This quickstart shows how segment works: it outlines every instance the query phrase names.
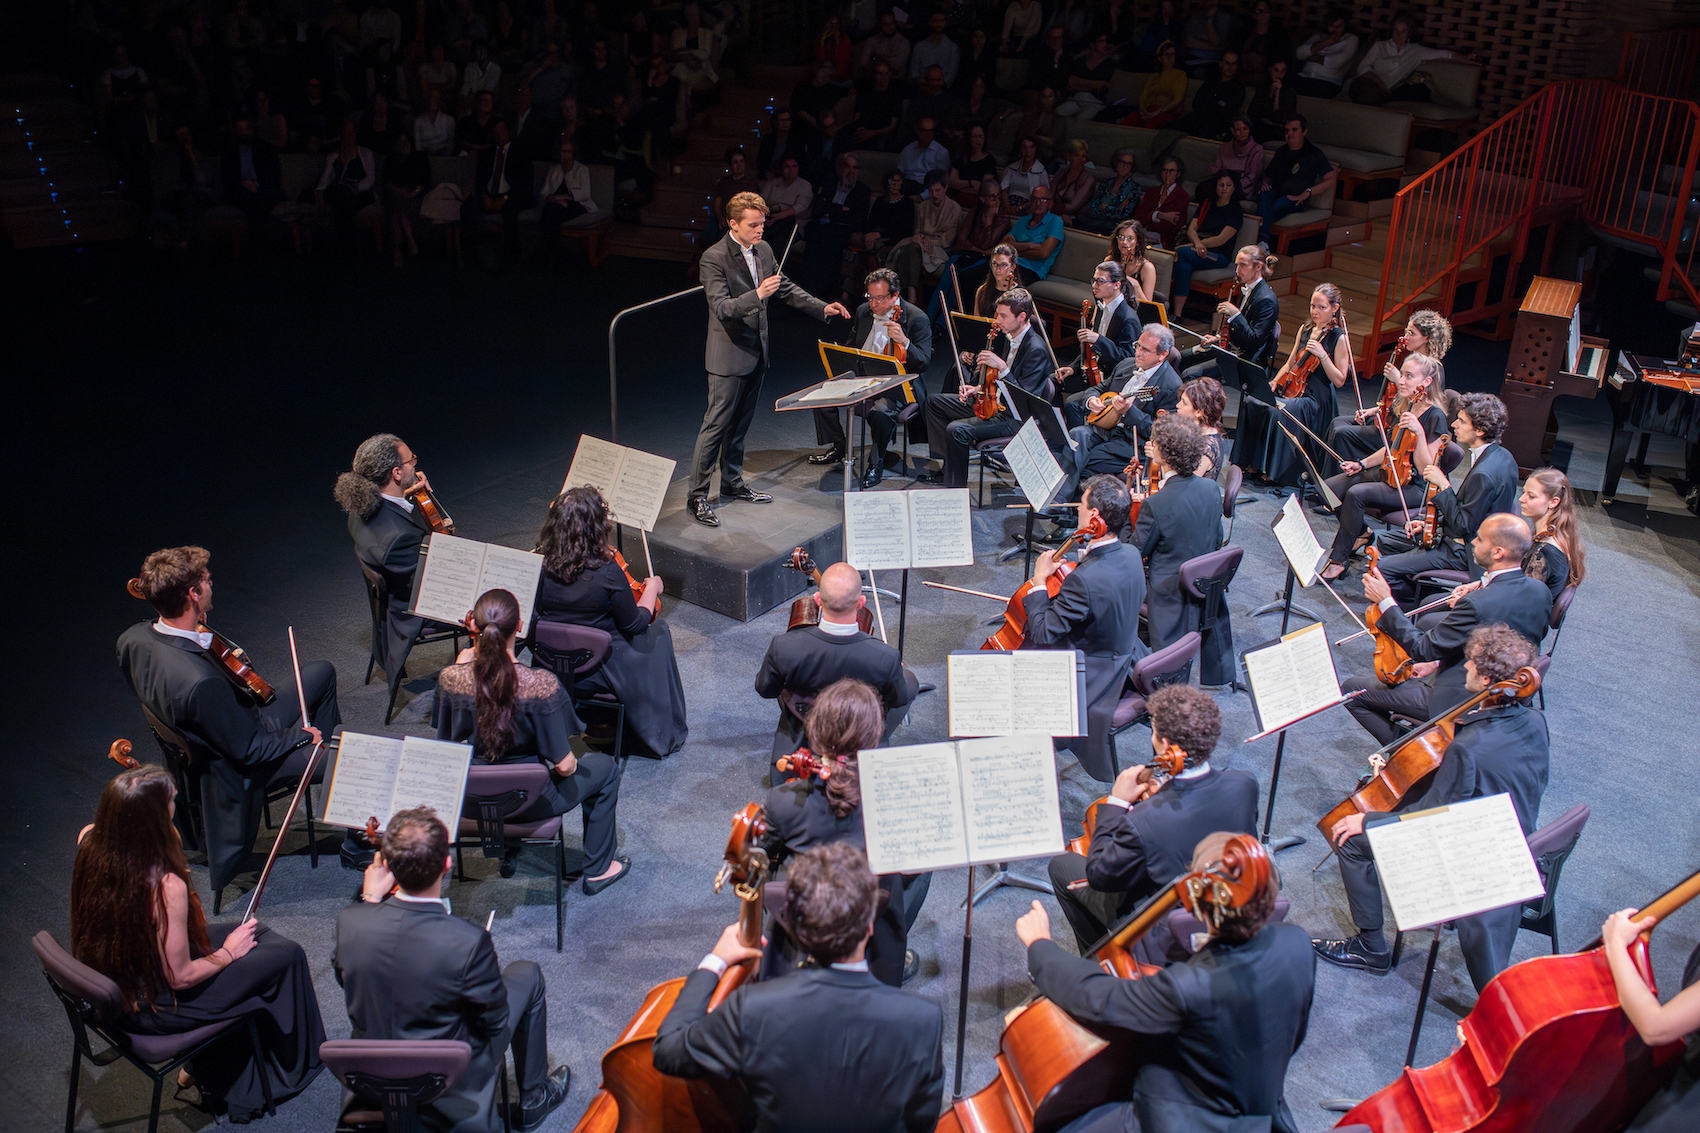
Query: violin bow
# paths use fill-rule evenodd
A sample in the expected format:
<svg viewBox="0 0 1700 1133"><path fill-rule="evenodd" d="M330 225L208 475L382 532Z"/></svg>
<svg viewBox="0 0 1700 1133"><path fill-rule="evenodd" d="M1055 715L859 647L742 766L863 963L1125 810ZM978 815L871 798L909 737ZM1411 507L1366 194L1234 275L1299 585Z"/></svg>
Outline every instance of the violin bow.
<svg viewBox="0 0 1700 1133"><path fill-rule="evenodd" d="M1406 614L1407 618L1413 618L1419 615L1436 609L1450 601L1451 594L1450 592L1429 602ZM1350 635L1335 642L1336 647L1369 634L1370 630L1366 627L1362 631ZM1364 624L1360 621L1360 625Z"/></svg>
<svg viewBox="0 0 1700 1133"><path fill-rule="evenodd" d="M953 288L956 296L957 310L966 313L966 308L954 259L949 264ZM948 325L950 312L948 302L941 298L941 304L944 308L947 323Z"/></svg>
<svg viewBox="0 0 1700 1133"><path fill-rule="evenodd" d="M1363 403L1360 385L1355 365L1355 357L1351 347L1351 337L1345 318L1343 305L1337 316L1342 333L1345 337L1348 348L1348 377L1351 382L1359 413L1363 412L1365 408Z"/></svg>
<svg viewBox="0 0 1700 1133"><path fill-rule="evenodd" d="M1338 461L1342 461L1340 457L1325 441L1306 426L1300 419L1284 406L1280 405L1278 398L1276 406L1277 410L1283 414L1302 430L1326 452Z"/></svg>
<svg viewBox="0 0 1700 1133"><path fill-rule="evenodd" d="M1378 414L1376 421L1378 432L1383 442L1383 449L1389 462L1393 461L1393 454L1389 434L1382 424ZM1398 492L1406 526L1411 522L1411 516L1404 495L1404 485L1398 485Z"/></svg>
<svg viewBox="0 0 1700 1133"><path fill-rule="evenodd" d="M322 739L314 746L282 822L277 828L277 834L242 919L243 923L255 919L258 906L277 859L284 835L292 822L304 793L308 790L324 745ZM307 727L310 721L305 700L295 636L291 625L288 629L291 656L301 714L302 728Z"/></svg>
<svg viewBox="0 0 1700 1133"><path fill-rule="evenodd" d="M873 592L875 611L882 642L888 644L886 631L877 584L873 568L869 567L868 571L869 589Z"/></svg>
<svg viewBox="0 0 1700 1133"><path fill-rule="evenodd" d="M952 360L957 369L959 382L959 387L974 384L967 380L967 375L962 371L963 364L960 354L960 349L955 335L952 314L947 310L945 314L945 324L950 345Z"/></svg>
<svg viewBox="0 0 1700 1133"><path fill-rule="evenodd" d="M1326 506L1337 511L1341 504L1341 500L1332 490L1316 468L1307 451L1292 433L1277 420L1276 425L1288 439L1294 449L1305 463Z"/></svg>
<svg viewBox="0 0 1700 1133"><path fill-rule="evenodd" d="M1053 371L1053 380L1061 384L1060 371L1061 367L1052 347L1049 337L1045 330L1043 317L1038 317L1031 320L1030 325L1036 328L1049 356ZM1036 308L1035 315L1039 315ZM1013 358L1009 361L1013 363Z"/></svg>

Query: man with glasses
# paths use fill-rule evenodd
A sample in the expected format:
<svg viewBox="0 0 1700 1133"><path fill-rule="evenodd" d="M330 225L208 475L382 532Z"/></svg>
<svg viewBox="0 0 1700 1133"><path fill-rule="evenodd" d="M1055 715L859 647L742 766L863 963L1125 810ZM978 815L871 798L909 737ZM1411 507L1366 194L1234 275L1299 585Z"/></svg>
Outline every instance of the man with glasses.
<svg viewBox="0 0 1700 1133"><path fill-rule="evenodd" d="M1122 296L1123 269L1119 263L1107 261L1096 266L1091 286L1096 308L1090 325L1075 332L1083 353L1071 364L1063 366L1058 375L1064 389L1071 394L1064 407L1083 401L1090 391L1085 386L1084 370L1087 350L1095 354L1100 375L1107 379L1122 362L1132 357L1141 328L1137 315ZM1070 419L1071 426L1084 423L1083 413L1078 420Z"/></svg>
<svg viewBox="0 0 1700 1133"><path fill-rule="evenodd" d="M1023 282L1029 283L1046 278L1060 254L1064 237L1064 226L1061 218L1051 212L1052 193L1048 183L1033 189L1028 201L1028 211L1013 224L1007 241L1016 249Z"/></svg>
<svg viewBox="0 0 1700 1133"><path fill-rule="evenodd" d="M1159 167L1159 185L1144 192L1133 215L1145 228L1156 246L1172 250L1176 247L1177 237L1185 222L1190 199L1188 192L1180 183L1181 166L1178 160L1171 157L1163 160Z"/></svg>
<svg viewBox="0 0 1700 1133"><path fill-rule="evenodd" d="M1177 412L1182 380L1169 361L1174 341L1171 329L1155 323L1144 327L1129 359L1121 363L1103 386L1065 402L1065 415L1071 425L1075 483L1097 474L1119 475L1135 454L1143 457L1143 440L1149 438L1157 411ZM1095 413L1107 402L1112 402L1123 410L1120 419L1110 429L1083 423L1087 415Z"/></svg>

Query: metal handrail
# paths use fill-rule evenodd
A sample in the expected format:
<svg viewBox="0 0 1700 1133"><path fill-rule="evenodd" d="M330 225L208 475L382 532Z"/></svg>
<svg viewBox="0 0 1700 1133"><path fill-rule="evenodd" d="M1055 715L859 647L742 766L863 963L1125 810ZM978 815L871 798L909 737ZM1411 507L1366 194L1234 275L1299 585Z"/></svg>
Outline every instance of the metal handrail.
<svg viewBox="0 0 1700 1133"><path fill-rule="evenodd" d="M608 329L609 384L610 400L610 441L618 444L618 381L616 359L616 328L621 319L628 315L703 291L704 286L700 285L630 307L619 312L611 319Z"/></svg>

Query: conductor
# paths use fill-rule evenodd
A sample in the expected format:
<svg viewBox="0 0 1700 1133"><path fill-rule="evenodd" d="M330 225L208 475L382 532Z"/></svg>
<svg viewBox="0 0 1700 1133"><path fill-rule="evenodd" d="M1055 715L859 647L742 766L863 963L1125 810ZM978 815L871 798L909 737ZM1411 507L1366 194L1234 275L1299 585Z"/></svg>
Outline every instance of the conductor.
<svg viewBox="0 0 1700 1133"><path fill-rule="evenodd" d="M757 503L771 502L772 496L749 489L742 477L745 436L753 419L768 360L767 300L776 293L787 303L823 320L833 315L849 319L849 311L840 303L825 304L778 273L773 249L762 240L769 208L758 194L745 192L734 195L726 206L728 233L700 256L700 275L710 314L705 359L708 382L707 406L694 450L686 500L695 520L711 527L720 525L709 496L715 464L720 466L720 495L726 499Z"/></svg>

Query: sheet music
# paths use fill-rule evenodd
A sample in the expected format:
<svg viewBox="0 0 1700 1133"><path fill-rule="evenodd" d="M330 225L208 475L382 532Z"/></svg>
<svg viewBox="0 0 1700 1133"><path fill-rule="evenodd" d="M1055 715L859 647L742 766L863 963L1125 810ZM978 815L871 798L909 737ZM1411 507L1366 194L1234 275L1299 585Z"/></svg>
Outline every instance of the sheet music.
<svg viewBox="0 0 1700 1133"><path fill-rule="evenodd" d="M422 616L450 624L460 624L481 592L479 587L487 544L434 531L428 538L428 552L415 587L411 611Z"/></svg>
<svg viewBox="0 0 1700 1133"><path fill-rule="evenodd" d="M390 809L382 815L386 825L390 816L399 811L419 806L430 806L454 837L458 828L472 751L471 744L450 742L409 735L402 741Z"/></svg>
<svg viewBox="0 0 1700 1133"><path fill-rule="evenodd" d="M621 446L588 434L581 434L572 463L562 487L563 492L569 488L583 486L594 487L607 499L618 479L621 461L626 450Z"/></svg>
<svg viewBox="0 0 1700 1133"><path fill-rule="evenodd" d="M1341 693L1324 625L1314 624L1291 633L1267 646L1247 651L1243 656L1262 732L1274 731L1338 699Z"/></svg>
<svg viewBox="0 0 1700 1133"><path fill-rule="evenodd" d="M970 565L974 562L969 489L961 488L904 492L909 501L911 560L907 565L918 568L923 567Z"/></svg>
<svg viewBox="0 0 1700 1133"><path fill-rule="evenodd" d="M618 522L652 532L677 463L673 460L627 447L623 452L623 457L613 489L605 493L612 517Z"/></svg>
<svg viewBox="0 0 1700 1133"><path fill-rule="evenodd" d="M912 873L963 865L969 860L964 824L956 745L949 742L860 751L858 757L864 831L870 867L877 874L899 872Z"/></svg>
<svg viewBox="0 0 1700 1133"><path fill-rule="evenodd" d="M1053 746L1046 735L1025 735L960 741L956 746L962 777L968 854L970 863L1004 862L1058 854L1064 847Z"/></svg>
<svg viewBox="0 0 1700 1133"><path fill-rule="evenodd" d="M1366 830L1399 930L1403 932L1542 897L1544 889L1509 795L1499 794L1403 816L1400 821L1381 824Z"/></svg>
<svg viewBox="0 0 1700 1133"><path fill-rule="evenodd" d="M1279 517L1273 526L1274 533L1301 586L1307 588L1315 583L1324 555L1323 549L1315 537L1304 514L1298 495L1288 496Z"/></svg>
<svg viewBox="0 0 1700 1133"><path fill-rule="evenodd" d="M1004 736L1014 733L1011 691L1014 653L951 653L947 663L949 734L954 737Z"/></svg>
<svg viewBox="0 0 1700 1133"><path fill-rule="evenodd" d="M544 559L541 555L494 544L486 544L483 566L474 597L493 589L506 589L514 595L520 607L520 625L522 634L527 632Z"/></svg>
<svg viewBox="0 0 1700 1133"><path fill-rule="evenodd" d="M880 385L884 378L841 378L829 380L799 398L798 403L829 402L843 402L855 398L857 394Z"/></svg>
<svg viewBox="0 0 1700 1133"><path fill-rule="evenodd" d="M1011 693L1011 731L1052 736L1077 736L1083 734L1080 720L1076 653L1071 650L1023 650L1012 653Z"/></svg>
<svg viewBox="0 0 1700 1133"><path fill-rule="evenodd" d="M400 738L345 731L340 736L337 760L328 786L322 821L327 825L358 829L364 828L369 817L378 817L382 823L393 811L391 805L398 766L402 757L404 741Z"/></svg>
<svg viewBox="0 0 1700 1133"><path fill-rule="evenodd" d="M845 514L845 561L859 570L874 569L902 569L911 566L911 543L910 492L851 492L843 495Z"/></svg>
<svg viewBox="0 0 1700 1133"><path fill-rule="evenodd" d="M1031 507L1041 509L1049 506L1065 479L1063 471L1046 444L1036 421L1029 419L1004 449L1003 453Z"/></svg>

